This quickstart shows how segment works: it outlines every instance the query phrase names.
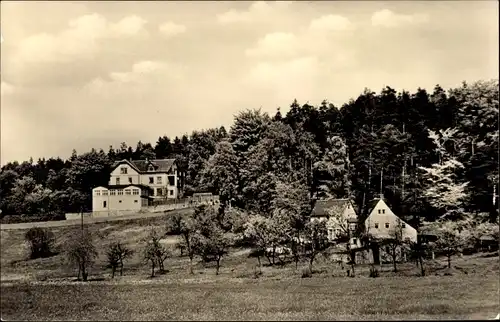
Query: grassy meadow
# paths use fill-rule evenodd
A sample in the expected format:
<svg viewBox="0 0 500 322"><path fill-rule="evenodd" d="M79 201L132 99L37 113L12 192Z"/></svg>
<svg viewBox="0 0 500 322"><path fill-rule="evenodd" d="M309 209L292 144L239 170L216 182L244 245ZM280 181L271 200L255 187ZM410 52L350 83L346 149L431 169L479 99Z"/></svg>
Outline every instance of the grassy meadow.
<svg viewBox="0 0 500 322"><path fill-rule="evenodd" d="M415 263L399 264L399 273L393 273L391 264L380 266L380 278L369 278L369 266L360 265L356 266L356 278L347 278L345 268L325 258L317 258L312 278L301 278L301 268L307 263L301 263L297 271L292 263L283 266L269 267L263 259L262 274L258 275L257 259L248 257L249 249L231 249L229 255L222 260L220 276L216 276L214 264L195 263L195 275L188 274L188 260L174 247L178 239L174 236L166 238L164 242L172 247L173 257L165 260L166 274L150 278L150 268L142 262L142 248L150 226L164 229L164 217L95 224L88 227L96 233L96 242L100 255L91 271L90 282L75 282L76 271L67 265L62 254L42 259L28 260L28 249L24 242L24 230L1 231L0 263L1 273L1 317L5 320L238 320L355 320L448 319L489 319L499 314L499 253L489 255L481 254L453 259L451 270L445 269L446 263L440 259L427 262L428 277L419 277ZM124 275L111 279L110 271L105 266L105 248L112 241L122 241L136 252L125 264ZM79 232L79 226L52 228L57 237L56 247L61 251L63 243Z"/></svg>

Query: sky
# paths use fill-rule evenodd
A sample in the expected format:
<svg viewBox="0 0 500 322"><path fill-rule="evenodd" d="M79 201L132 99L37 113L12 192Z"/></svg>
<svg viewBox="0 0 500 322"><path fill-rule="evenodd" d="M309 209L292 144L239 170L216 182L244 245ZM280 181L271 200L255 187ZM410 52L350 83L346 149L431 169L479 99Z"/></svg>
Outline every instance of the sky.
<svg viewBox="0 0 500 322"><path fill-rule="evenodd" d="M361 93L366 86L377 93L385 86L414 93L419 86L431 91L437 83L446 89L457 86L463 81L498 78L499 64L498 1L359 1L205 2L183 1L63 2L1 1L1 33L4 39L1 45L1 164L11 161L55 157L68 158L74 148L80 153L101 148L107 151L110 145L118 147L121 141L135 147L137 141L155 143L159 136L173 137L199 130L224 125L228 129L239 110L258 108L273 115L279 106L284 114L295 97L301 103L319 104L324 98L339 107Z"/></svg>

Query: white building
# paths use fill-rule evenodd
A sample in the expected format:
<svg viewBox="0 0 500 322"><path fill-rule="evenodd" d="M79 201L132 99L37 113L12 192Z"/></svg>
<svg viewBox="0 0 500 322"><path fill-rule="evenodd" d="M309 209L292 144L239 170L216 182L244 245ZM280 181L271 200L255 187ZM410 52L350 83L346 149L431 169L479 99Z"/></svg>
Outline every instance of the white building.
<svg viewBox="0 0 500 322"><path fill-rule="evenodd" d="M175 159L160 159L158 160L123 160L114 163L111 172L108 187L97 187L93 189L93 212L120 210L135 210L149 205L151 200L172 199L179 199L181 183L179 179L179 173Z"/></svg>
<svg viewBox="0 0 500 322"><path fill-rule="evenodd" d="M401 234L403 240L408 239L413 242L417 242L417 230L396 216L386 203L384 202L383 198L378 198L373 200L369 206L369 214L365 222L365 226L367 233L376 238L383 239L392 238L395 233L397 232Z"/></svg>

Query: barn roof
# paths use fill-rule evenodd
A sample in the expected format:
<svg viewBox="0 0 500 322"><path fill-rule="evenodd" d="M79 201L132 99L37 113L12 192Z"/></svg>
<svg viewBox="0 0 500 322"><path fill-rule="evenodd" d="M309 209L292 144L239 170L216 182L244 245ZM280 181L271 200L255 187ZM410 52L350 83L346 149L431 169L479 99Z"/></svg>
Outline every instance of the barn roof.
<svg viewBox="0 0 500 322"><path fill-rule="evenodd" d="M350 202L350 199L330 199L328 200L317 200L313 209L311 216L314 217L324 217L328 216L327 210L336 214L342 214L345 209Z"/></svg>

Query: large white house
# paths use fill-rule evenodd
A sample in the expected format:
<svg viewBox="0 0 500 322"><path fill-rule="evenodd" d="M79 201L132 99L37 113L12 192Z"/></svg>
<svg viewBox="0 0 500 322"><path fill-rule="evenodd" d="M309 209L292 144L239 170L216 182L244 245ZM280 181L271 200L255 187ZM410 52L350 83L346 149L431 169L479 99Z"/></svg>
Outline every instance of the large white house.
<svg viewBox="0 0 500 322"><path fill-rule="evenodd" d="M115 162L111 171L108 187L97 187L93 189L93 211L97 212L117 210L136 210L149 205L151 200L168 199L175 199L179 197L180 189L180 183L178 170L175 159L162 159L158 160L136 160L132 161L126 160Z"/></svg>
<svg viewBox="0 0 500 322"><path fill-rule="evenodd" d="M401 219L396 215L392 211L382 198L377 198L372 201L369 206L369 214L365 221L365 228L370 235L376 238L382 239L391 238L397 232L401 234L403 240L408 239L413 242L417 242L417 230Z"/></svg>

